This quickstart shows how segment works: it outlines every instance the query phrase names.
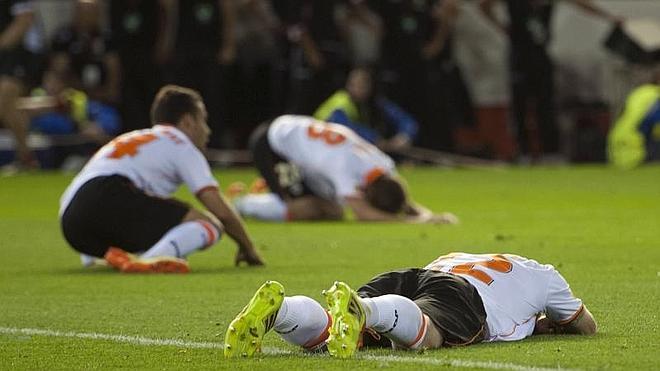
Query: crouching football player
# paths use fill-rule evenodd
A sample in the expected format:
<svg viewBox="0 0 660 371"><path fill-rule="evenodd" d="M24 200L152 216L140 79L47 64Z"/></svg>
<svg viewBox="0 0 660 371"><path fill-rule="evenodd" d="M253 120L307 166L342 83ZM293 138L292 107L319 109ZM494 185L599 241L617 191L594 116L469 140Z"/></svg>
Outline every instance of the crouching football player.
<svg viewBox="0 0 660 371"><path fill-rule="evenodd" d="M429 349L486 342L519 340L537 333L595 334L597 324L580 299L574 297L565 279L550 265L543 265L533 260L514 255L453 253L437 259L422 269L410 269L383 273L355 291L343 282L337 282L323 293L327 304L327 310L314 300L305 296L286 296L282 285L274 281L269 281L262 285L248 304L231 323L226 333L224 354L228 357L250 356L259 351L264 335L272 329L288 342L313 350L326 346L330 354L337 357L351 357L363 344L363 340L402 349Z"/></svg>
<svg viewBox="0 0 660 371"><path fill-rule="evenodd" d="M455 223L459 220L451 213L435 214L411 200L400 178L396 173L394 161L376 147L362 139L354 132L345 126L319 121L307 116L284 115L277 118L268 125L263 125L253 132L250 145L255 164L268 187L270 193L250 194L235 198L234 203L238 211L244 216L273 221L298 220L337 220L343 218L343 206L348 206L360 221L400 221L418 223Z"/></svg>
<svg viewBox="0 0 660 371"><path fill-rule="evenodd" d="M239 217L220 195L218 185L202 152L206 147L210 132L206 121L207 115L201 96L193 90L171 85L161 89L154 100L151 112L153 126L148 129L134 131L120 136L101 148L74 179L62 196L60 203L61 227L65 238L71 246L85 257L104 258L112 266L124 272L174 272L183 273L189 270L186 258L190 253L214 245L224 231L240 245L235 260L236 264L244 262L250 265L263 265L261 258L255 249ZM183 182L209 212L201 211L170 197Z"/></svg>

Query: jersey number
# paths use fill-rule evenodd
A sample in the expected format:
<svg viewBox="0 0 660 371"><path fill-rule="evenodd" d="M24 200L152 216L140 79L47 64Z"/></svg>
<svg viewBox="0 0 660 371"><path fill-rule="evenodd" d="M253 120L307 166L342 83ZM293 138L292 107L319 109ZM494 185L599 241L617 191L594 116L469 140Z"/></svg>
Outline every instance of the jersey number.
<svg viewBox="0 0 660 371"><path fill-rule="evenodd" d="M503 273L509 273L512 269L512 263L507 260L505 256L501 255L493 255L491 259L487 260L470 263L465 263L453 266L449 271L451 273L468 275L488 285L493 283L493 278L484 271L476 268L481 267ZM452 259L451 255L440 257L438 261L445 259Z"/></svg>
<svg viewBox="0 0 660 371"><path fill-rule="evenodd" d="M155 134L144 133L146 134L137 134L115 139L110 143L114 146L114 150L107 157L114 159L119 159L125 156L134 156L137 154L139 147L154 140L158 138Z"/></svg>
<svg viewBox="0 0 660 371"><path fill-rule="evenodd" d="M345 136L339 132L334 130L327 125L320 123L312 123L308 128L308 136L313 139L319 139L323 140L326 144L331 145L336 145L341 143L347 140Z"/></svg>

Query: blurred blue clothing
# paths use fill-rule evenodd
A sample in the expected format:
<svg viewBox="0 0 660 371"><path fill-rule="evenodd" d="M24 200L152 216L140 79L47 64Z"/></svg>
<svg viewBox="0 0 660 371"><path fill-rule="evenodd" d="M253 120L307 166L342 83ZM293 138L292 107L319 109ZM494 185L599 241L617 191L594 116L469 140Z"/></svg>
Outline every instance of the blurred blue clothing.
<svg viewBox="0 0 660 371"><path fill-rule="evenodd" d="M78 132L78 127L75 121L67 114L57 112L53 112L34 117L31 122L31 129L46 134L55 135L72 134ZM113 136L120 131L120 120L119 115L115 108L96 101L88 101L87 106L87 116L90 122L94 122L102 129L105 134Z"/></svg>
<svg viewBox="0 0 660 371"><path fill-rule="evenodd" d="M374 143L385 135L378 132L377 130L361 120L357 107L345 90L340 90L324 102L314 114L315 118L326 121L341 124L350 128L367 141ZM377 97L374 101L375 107L378 111L384 123L393 133L393 135L404 134L414 141L418 132L418 123L413 117L389 99L382 97Z"/></svg>

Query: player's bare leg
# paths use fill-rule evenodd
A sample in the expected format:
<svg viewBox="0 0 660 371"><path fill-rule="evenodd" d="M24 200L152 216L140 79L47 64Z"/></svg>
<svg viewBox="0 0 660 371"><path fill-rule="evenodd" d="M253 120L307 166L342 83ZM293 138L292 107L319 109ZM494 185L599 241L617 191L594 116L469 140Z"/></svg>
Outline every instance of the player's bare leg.
<svg viewBox="0 0 660 371"><path fill-rule="evenodd" d="M337 203L314 196L306 196L293 199L287 202L288 216L290 220L341 220L343 217L343 207Z"/></svg>

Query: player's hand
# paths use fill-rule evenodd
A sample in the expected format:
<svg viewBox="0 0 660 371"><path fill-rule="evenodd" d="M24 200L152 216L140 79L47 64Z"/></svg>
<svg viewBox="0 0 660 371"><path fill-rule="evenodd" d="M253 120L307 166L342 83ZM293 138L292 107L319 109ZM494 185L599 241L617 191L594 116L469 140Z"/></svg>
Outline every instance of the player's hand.
<svg viewBox="0 0 660 371"><path fill-rule="evenodd" d="M430 215L424 223L431 224L444 224L453 225L459 223L459 219L455 214L448 212L442 212L444 213Z"/></svg>
<svg viewBox="0 0 660 371"><path fill-rule="evenodd" d="M252 249L239 249L235 257L235 266L239 266L243 262L250 266L263 266L264 262L257 252Z"/></svg>
<svg viewBox="0 0 660 371"><path fill-rule="evenodd" d="M430 213L422 213L415 217L412 221L413 223L426 224L458 224L459 222L458 218L455 214L445 212L445 213L436 214Z"/></svg>

